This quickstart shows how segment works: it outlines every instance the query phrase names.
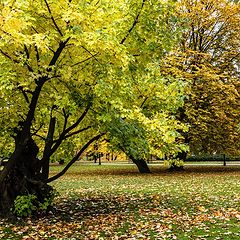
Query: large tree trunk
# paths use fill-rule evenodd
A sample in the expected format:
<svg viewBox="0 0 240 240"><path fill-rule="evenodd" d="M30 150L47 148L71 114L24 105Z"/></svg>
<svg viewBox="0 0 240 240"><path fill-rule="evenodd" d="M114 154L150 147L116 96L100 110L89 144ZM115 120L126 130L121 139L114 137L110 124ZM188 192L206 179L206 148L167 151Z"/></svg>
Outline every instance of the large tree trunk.
<svg viewBox="0 0 240 240"><path fill-rule="evenodd" d="M136 166L137 166L140 173L151 173L151 172L145 160L141 159L139 159L137 160L132 157L131 158L131 159Z"/></svg>
<svg viewBox="0 0 240 240"><path fill-rule="evenodd" d="M41 161L37 157L38 151L39 151L38 147L34 141L29 134L25 135L22 130L17 135L15 139L15 150L8 162L1 173L0 178L0 209L1 213L8 213L13 204L16 197L20 195L35 194L37 197L39 202L43 202L45 197L49 194L52 188L46 184L40 181L41 177Z"/></svg>

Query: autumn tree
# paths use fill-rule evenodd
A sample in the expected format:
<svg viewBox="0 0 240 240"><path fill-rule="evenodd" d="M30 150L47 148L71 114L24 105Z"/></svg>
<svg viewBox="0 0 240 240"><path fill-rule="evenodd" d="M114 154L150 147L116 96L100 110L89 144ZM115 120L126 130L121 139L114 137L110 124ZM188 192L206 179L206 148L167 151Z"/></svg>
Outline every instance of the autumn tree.
<svg viewBox="0 0 240 240"><path fill-rule="evenodd" d="M190 125L190 131L184 134L186 143L189 143L191 152L196 153L212 153L239 154L239 133L236 128L240 121L240 103L239 99L240 89L239 77L240 47L240 27L239 23L240 17L240 6L239 2L226 0L180 0L178 10L179 23L181 30L180 40L177 48L165 62L163 71L174 76L180 76L188 82L189 86L186 92L188 96L185 100L184 108L180 108L178 119L185 123ZM183 153L181 157L185 158L187 154Z"/></svg>
<svg viewBox="0 0 240 240"><path fill-rule="evenodd" d="M179 131L187 130L174 116L178 107L182 105L184 82L160 76L159 61L175 42L173 31L168 26L173 8L172 2L160 1L154 2L142 0L122 1L78 1L62 0L58 1L38 0L34 1L13 0L2 0L0 7L1 12L0 19L0 74L1 90L0 97L1 145L4 153L12 151L10 158L0 175L0 208L7 211L12 205L15 198L20 195L35 194L39 202L43 202L52 190L48 183L62 176L67 170L93 142L103 137L137 161L143 161L150 152L157 155L170 154L185 149L185 145L181 144ZM68 143L75 146L75 154L63 170L54 176L49 177L49 161L58 151L66 150Z"/></svg>

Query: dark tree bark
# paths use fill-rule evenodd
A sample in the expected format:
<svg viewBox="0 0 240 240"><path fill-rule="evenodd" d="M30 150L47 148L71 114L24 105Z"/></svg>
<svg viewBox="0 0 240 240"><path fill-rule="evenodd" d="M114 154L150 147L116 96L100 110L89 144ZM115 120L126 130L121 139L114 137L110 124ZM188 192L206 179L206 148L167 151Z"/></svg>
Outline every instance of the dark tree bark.
<svg viewBox="0 0 240 240"><path fill-rule="evenodd" d="M130 154L126 150L124 146L121 146L119 143L118 148L121 150L131 159L134 164L136 164L137 167L140 173L151 173L151 172L148 166L146 161L143 159L137 159L135 158ZM106 141L108 141L107 139Z"/></svg>
<svg viewBox="0 0 240 240"><path fill-rule="evenodd" d="M55 119L51 118L48 135L48 139L46 140L45 149L44 161L40 161L37 157L39 149L32 137L30 129L31 129L40 94L45 83L50 79L47 75L44 75L35 80L36 85L34 90L31 93L32 97L31 100L25 97L29 105L25 120L19 123L15 131L15 149L6 165L0 174L0 213L8 213L18 195L35 194L39 202L43 202L45 197L47 197L52 189L48 184L41 180L48 175L49 159L53 151L52 147L53 141L53 136L55 123ZM70 38L69 38L64 41L60 41L58 48L54 53L49 63L49 67L48 72L51 72L51 67L54 66ZM28 67L29 72L34 70ZM75 128L74 124L73 128Z"/></svg>
<svg viewBox="0 0 240 240"><path fill-rule="evenodd" d="M137 166L140 173L151 173L151 172L145 160L141 159L139 159L137 160L132 157L130 157L133 163L137 165L135 166Z"/></svg>
<svg viewBox="0 0 240 240"><path fill-rule="evenodd" d="M181 151L183 152L179 152L176 157L177 158L185 162L187 158L187 152L185 151Z"/></svg>
<svg viewBox="0 0 240 240"><path fill-rule="evenodd" d="M36 194L39 202L43 202L45 197L49 194L52 188L39 180L41 165L41 161L37 157L39 149L38 147L30 135L31 134L23 134L23 130L20 130L17 134L15 138L15 150L1 174L0 185L0 211L3 213L7 213L12 206L14 201L18 195Z"/></svg>

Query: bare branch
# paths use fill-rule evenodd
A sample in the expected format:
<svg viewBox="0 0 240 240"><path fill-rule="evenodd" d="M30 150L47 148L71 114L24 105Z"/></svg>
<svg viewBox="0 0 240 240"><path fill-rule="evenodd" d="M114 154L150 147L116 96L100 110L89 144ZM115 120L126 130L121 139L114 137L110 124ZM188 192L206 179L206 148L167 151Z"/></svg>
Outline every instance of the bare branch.
<svg viewBox="0 0 240 240"><path fill-rule="evenodd" d="M41 123L38 129L37 129L30 135L35 136L37 136L43 139L44 139L44 138L36 133L42 128L44 124L42 123Z"/></svg>
<svg viewBox="0 0 240 240"><path fill-rule="evenodd" d="M69 117L69 113L68 115L63 107L62 112L63 110L64 121L63 132L65 132L67 126L67 122Z"/></svg>
<svg viewBox="0 0 240 240"><path fill-rule="evenodd" d="M0 49L0 53L2 53L2 55L3 55L15 63L19 63L19 61L15 59L14 60L11 56L4 52Z"/></svg>
<svg viewBox="0 0 240 240"><path fill-rule="evenodd" d="M30 56L29 50L28 49L26 45L24 43L24 50L26 54L27 60L29 60ZM25 64L30 72L33 72L33 69L32 68L27 61L23 64Z"/></svg>
<svg viewBox="0 0 240 240"><path fill-rule="evenodd" d="M94 56L97 54L93 54L87 49L83 46L82 47L83 49L89 53L92 57L93 58L98 62L101 64L99 60Z"/></svg>
<svg viewBox="0 0 240 240"><path fill-rule="evenodd" d="M87 127L80 129L71 133L70 133L64 137L64 140L72 136L87 130L91 128L91 126L87 126Z"/></svg>
<svg viewBox="0 0 240 240"><path fill-rule="evenodd" d="M46 141L46 138L38 134L34 134L34 136L38 137L43 140Z"/></svg>
<svg viewBox="0 0 240 240"><path fill-rule="evenodd" d="M84 118L89 110L91 106L91 103L89 103L86 108L78 119L73 125L69 127L65 130L65 134L69 133L70 131L77 127Z"/></svg>
<svg viewBox="0 0 240 240"><path fill-rule="evenodd" d="M49 178L44 181L45 183L49 183L55 180L64 175L67 171L80 157L87 148L95 141L99 139L104 135L105 135L105 133L101 133L97 135L88 141L81 149L72 159L65 167L63 170L54 176Z"/></svg>
<svg viewBox="0 0 240 240"><path fill-rule="evenodd" d="M70 126L71 127L66 128L67 120L68 117L65 118L64 128L62 133L60 135L58 139L54 141L55 143L52 148L51 151L51 155L56 151L61 144L64 139L65 141L65 138L68 133L70 134L70 130L71 131L79 125L86 115L88 111L90 108L91 104L89 104L81 115L75 123Z"/></svg>

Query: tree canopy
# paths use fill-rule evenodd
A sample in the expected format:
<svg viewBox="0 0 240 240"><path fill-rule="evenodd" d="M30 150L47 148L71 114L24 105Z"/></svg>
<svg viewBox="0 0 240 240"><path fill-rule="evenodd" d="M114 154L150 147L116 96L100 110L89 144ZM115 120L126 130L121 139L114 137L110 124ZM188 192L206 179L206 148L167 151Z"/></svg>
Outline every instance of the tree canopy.
<svg viewBox="0 0 240 240"><path fill-rule="evenodd" d="M239 133L236 126L240 123L239 114L240 109L239 100L239 67L240 53L239 55L240 43L239 39L240 28L239 24L240 16L240 5L227 0L223 1L213 0L208 1L190 0L183 0L179 2L178 14L180 21L178 22L182 29L182 32L178 46L173 54L167 58L164 71L177 76L182 76L186 81L190 83L187 92L188 98L185 99L185 104L179 113L179 118L190 125L190 131L186 135L186 142L189 142L192 152L199 153L214 153L239 154Z"/></svg>
<svg viewBox="0 0 240 240"><path fill-rule="evenodd" d="M39 200L44 199L42 184L55 180L65 172L93 142L104 136L106 140L136 160L144 160L151 153L161 157L165 154L174 155L179 151L188 148L183 144L180 132L188 129L175 116L177 109L183 104L185 83L179 79L160 75L160 61L170 50L177 40L178 31L174 14L174 1L148 1L144 0L118 1L90 1L62 0L58 1L42 0L19 0L9 1L1 1L0 34L0 73L1 91L0 95L1 135L3 152L12 151L10 159L0 175L1 193L1 206L11 203L16 196L26 192L37 193ZM49 159L60 150L64 151L70 147L75 154L62 172L49 179ZM47 192L48 187L44 185Z"/></svg>

